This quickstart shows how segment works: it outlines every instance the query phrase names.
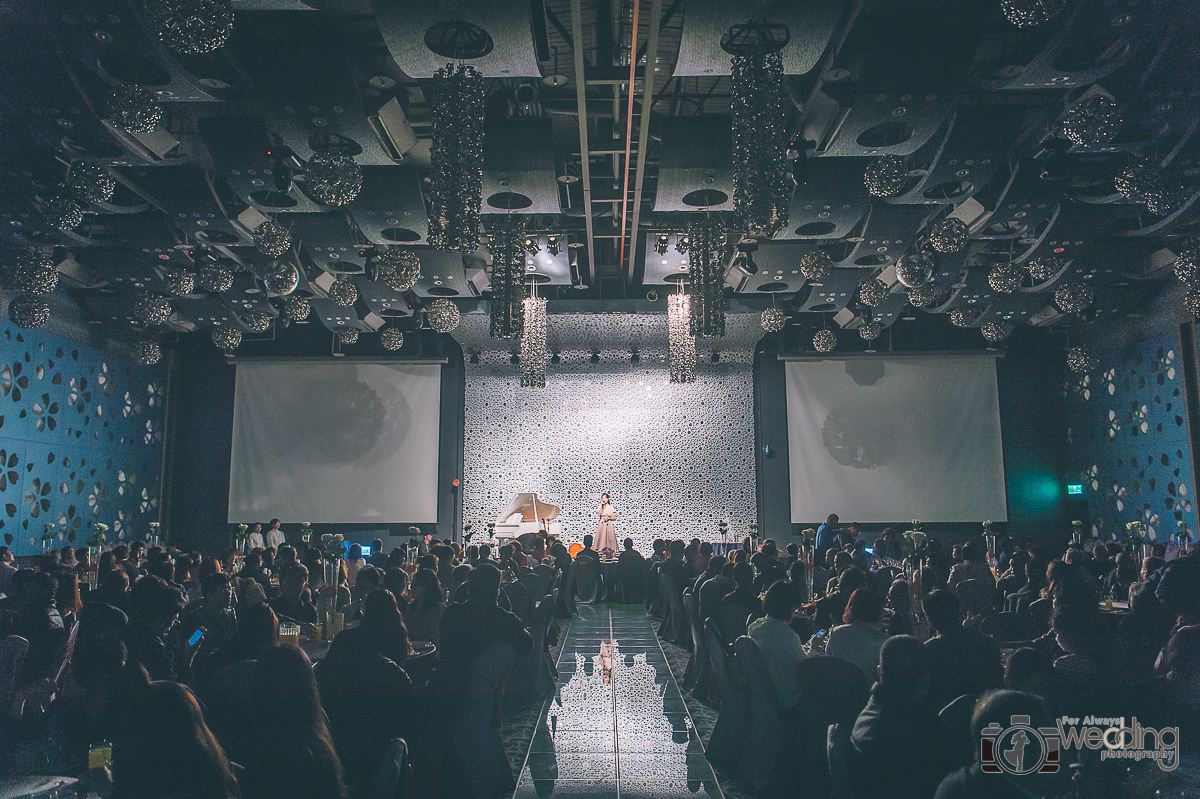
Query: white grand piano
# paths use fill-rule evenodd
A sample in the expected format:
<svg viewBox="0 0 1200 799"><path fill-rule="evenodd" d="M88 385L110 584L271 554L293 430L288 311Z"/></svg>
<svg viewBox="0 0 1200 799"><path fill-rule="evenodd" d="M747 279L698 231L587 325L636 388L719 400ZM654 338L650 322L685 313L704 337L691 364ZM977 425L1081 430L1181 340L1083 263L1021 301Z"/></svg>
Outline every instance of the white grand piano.
<svg viewBox="0 0 1200 799"><path fill-rule="evenodd" d="M553 536L561 538L561 524L556 521L561 511L559 506L538 499L536 493L525 492L517 494L497 517L494 526L493 537L501 546L524 535L537 533L544 530Z"/></svg>

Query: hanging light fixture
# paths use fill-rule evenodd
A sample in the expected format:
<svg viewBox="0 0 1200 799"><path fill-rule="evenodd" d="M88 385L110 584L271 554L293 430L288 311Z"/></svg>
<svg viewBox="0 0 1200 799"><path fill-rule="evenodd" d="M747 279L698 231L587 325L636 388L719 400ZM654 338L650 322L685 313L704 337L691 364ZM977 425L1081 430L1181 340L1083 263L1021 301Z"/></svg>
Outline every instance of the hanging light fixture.
<svg viewBox="0 0 1200 799"><path fill-rule="evenodd" d="M223 293L229 291L233 285L233 270L221 263L210 263L201 268L197 277L197 283L206 290L215 293Z"/></svg>
<svg viewBox="0 0 1200 799"><path fill-rule="evenodd" d="M111 173L100 165L82 161L76 161L71 165L67 180L67 185L74 197L80 201L92 203L101 203L110 200L115 190L116 182Z"/></svg>
<svg viewBox="0 0 1200 799"><path fill-rule="evenodd" d="M263 278L268 291L277 296L286 296L295 291L299 283L299 270L293 263L280 259L267 268Z"/></svg>
<svg viewBox="0 0 1200 799"><path fill-rule="evenodd" d="M213 344L229 353L240 345L242 338L242 333L234 327L216 326L213 330L211 336Z"/></svg>
<svg viewBox="0 0 1200 799"><path fill-rule="evenodd" d="M146 339L136 342L133 347L134 355L135 360L140 364L145 365L153 365L157 363L161 360L162 353L160 345L155 341Z"/></svg>
<svg viewBox="0 0 1200 799"><path fill-rule="evenodd" d="M868 319L862 323L858 329L858 333L863 340L869 342L873 341L879 337L883 331L883 327L879 322Z"/></svg>
<svg viewBox="0 0 1200 799"><path fill-rule="evenodd" d="M799 259L798 268L807 281L818 281L824 279L832 272L833 264L832 258L825 252L818 249L803 254Z"/></svg>
<svg viewBox="0 0 1200 799"><path fill-rule="evenodd" d="M83 212L76 200L66 194L50 195L45 199L41 209L43 215L50 226L64 232L69 232L83 223Z"/></svg>
<svg viewBox="0 0 1200 799"><path fill-rule="evenodd" d="M107 102L106 113L114 126L131 134L146 135L154 131L162 115L162 109L153 93L143 88L121 84L113 88Z"/></svg>
<svg viewBox="0 0 1200 799"><path fill-rule="evenodd" d="M252 333L262 333L268 331L273 318L269 313L261 311L249 311L241 315L241 321Z"/></svg>
<svg viewBox="0 0 1200 799"><path fill-rule="evenodd" d="M436 332L449 333L457 327L460 321L460 313L455 303L447 298L440 298L432 302L427 313L427 318L431 326Z"/></svg>
<svg viewBox="0 0 1200 799"><path fill-rule="evenodd" d="M1057 259L1052 256L1038 256L1028 261L1025 266L1034 282L1039 283L1044 282L1052 278L1061 269Z"/></svg>
<svg viewBox="0 0 1200 799"><path fill-rule="evenodd" d="M184 55L196 55L209 53L223 46L232 31L234 20L234 14L229 0L146 0L145 6L147 14L159 37L171 50Z"/></svg>
<svg viewBox="0 0 1200 799"><path fill-rule="evenodd" d="M936 222L932 227L929 234L929 242L933 249L940 253L954 253L959 251L965 246L969 232L966 224L957 218L947 217Z"/></svg>
<svg viewBox="0 0 1200 799"><path fill-rule="evenodd" d="M822 353L828 353L834 351L837 345L837 338L833 331L826 329L822 329L815 334L812 341L815 350Z"/></svg>
<svg viewBox="0 0 1200 799"><path fill-rule="evenodd" d="M363 177L362 171L352 155L338 150L323 150L314 153L307 163L304 174L305 191L312 199L321 204L332 207L344 206L354 200L361 190Z"/></svg>
<svg viewBox="0 0 1200 799"><path fill-rule="evenodd" d="M523 300L523 327L520 340L520 370L522 387L546 387L546 365L548 358L546 346L547 334L547 299L534 295Z"/></svg>
<svg viewBox="0 0 1200 799"><path fill-rule="evenodd" d="M337 334L338 341L344 345L353 345L357 343L359 339L360 332L357 328L351 327L343 327L338 329Z"/></svg>
<svg viewBox="0 0 1200 799"><path fill-rule="evenodd" d="M974 324L978 317L974 314L966 309L962 308L956 308L949 315L950 322L957 327L968 327Z"/></svg>
<svg viewBox="0 0 1200 799"><path fill-rule="evenodd" d="M381 343L385 350L392 351L397 351L402 348L404 341L404 336L402 331L396 328L388 328L381 330Z"/></svg>
<svg viewBox="0 0 1200 799"><path fill-rule="evenodd" d="M1010 23L1018 27L1033 27L1048 21L1061 13L1066 4L1066 0L1001 0L1001 7L1005 16Z"/></svg>
<svg viewBox="0 0 1200 799"><path fill-rule="evenodd" d="M875 307L884 303L889 295L888 285L878 278L873 278L865 281L859 286L858 295L859 301L864 305L871 307Z"/></svg>
<svg viewBox="0 0 1200 799"><path fill-rule="evenodd" d="M525 293L524 282L527 249L531 246L527 242L524 217L516 215L501 216L492 226L489 235L489 248L492 258L490 279L491 293L490 335L492 339L505 340L520 337L524 318L523 302Z"/></svg>
<svg viewBox="0 0 1200 799"><path fill-rule="evenodd" d="M905 254L899 258L896 264L896 278L906 288L914 288L928 283L932 280L935 270L935 260L927 248Z"/></svg>
<svg viewBox="0 0 1200 799"><path fill-rule="evenodd" d="M908 295L909 303L916 308L923 308L932 305L936 298L937 290L933 283L927 283L920 286L915 287L909 290Z"/></svg>
<svg viewBox="0 0 1200 799"><path fill-rule="evenodd" d="M284 310L290 320L296 322L301 322L307 319L311 311L311 302L307 298L295 296L291 296L284 302Z"/></svg>
<svg viewBox="0 0 1200 799"><path fill-rule="evenodd" d="M724 293L725 279L722 253L726 245L725 233L718 220L706 217L699 217L689 221L687 241L679 244L687 248L692 298L690 302L691 322L691 334L695 337L716 338L725 336L725 318L727 301Z"/></svg>
<svg viewBox="0 0 1200 799"><path fill-rule="evenodd" d="M188 295L194 292L195 288L195 276L190 270L180 268L168 270L164 276L164 282L171 293L179 296Z"/></svg>
<svg viewBox="0 0 1200 799"><path fill-rule="evenodd" d="M347 278L342 277L335 280L329 287L327 291L327 297L337 305L343 307L348 307L353 305L358 298L358 291L356 285Z"/></svg>
<svg viewBox="0 0 1200 799"><path fill-rule="evenodd" d="M410 250L402 248L391 248L380 254L377 267L376 279L396 291L409 291L421 277L421 265L417 255Z"/></svg>
<svg viewBox="0 0 1200 799"><path fill-rule="evenodd" d="M669 248L669 243L670 239L668 234L660 234L655 237L654 250L658 255L666 255Z"/></svg>
<svg viewBox="0 0 1200 799"><path fill-rule="evenodd" d="M23 254L19 257L15 272L15 280L18 291L25 294L43 295L52 293L58 285L59 279L59 274L52 258L38 252L32 251Z"/></svg>
<svg viewBox="0 0 1200 799"><path fill-rule="evenodd" d="M760 319L760 324L764 331L773 333L783 330L786 325L787 319L786 315L780 310L774 307L763 310Z"/></svg>
<svg viewBox="0 0 1200 799"><path fill-rule="evenodd" d="M691 301L689 295L681 291L668 296L668 364L671 383L693 383L696 375L697 355L695 337L691 331L692 320Z"/></svg>
<svg viewBox="0 0 1200 799"><path fill-rule="evenodd" d="M998 343L1004 341L1012 334L1014 327L1010 321L986 322L981 328L982 335L990 343Z"/></svg>
<svg viewBox="0 0 1200 799"><path fill-rule="evenodd" d="M433 83L431 166L429 242L437 249L453 251L474 250L479 245L483 154L484 87L482 75L471 65L461 64L456 68L450 64L435 73Z"/></svg>
<svg viewBox="0 0 1200 799"><path fill-rule="evenodd" d="M1062 132L1064 137L1075 144L1083 146L1095 146L1107 144L1112 141L1120 130L1122 119L1115 103L1109 96L1099 93L1095 93L1072 106L1063 117Z"/></svg>
<svg viewBox="0 0 1200 799"><path fill-rule="evenodd" d="M1084 283L1070 282L1058 287L1054 294L1054 302L1064 313L1081 313L1091 306L1094 298L1092 290Z"/></svg>
<svg viewBox="0 0 1200 799"><path fill-rule="evenodd" d="M160 325L165 323L169 318L172 312L172 306L170 300L159 295L145 294L135 302L134 315L143 325Z"/></svg>
<svg viewBox="0 0 1200 799"><path fill-rule="evenodd" d="M1173 268L1174 274L1181 283L1188 286L1195 286L1200 280L1200 247L1190 246L1179 250Z"/></svg>
<svg viewBox="0 0 1200 799"><path fill-rule="evenodd" d="M909 175L902 159L896 156L881 156L872 161L865 170L864 177L864 183L870 194L877 197L889 197L901 194L908 185Z"/></svg>
<svg viewBox="0 0 1200 799"><path fill-rule="evenodd" d="M1094 352L1090 347L1084 346L1072 347L1068 350L1066 360L1069 370L1078 374L1085 374L1094 370L1096 367L1097 360Z"/></svg>
<svg viewBox="0 0 1200 799"><path fill-rule="evenodd" d="M277 258L285 254L291 246L291 237L289 228L272 220L266 220L258 225L253 231L253 238L256 249L263 254L273 258Z"/></svg>
<svg viewBox="0 0 1200 799"><path fill-rule="evenodd" d="M787 224L793 184L787 156L789 137L788 126L790 104L783 85L783 62L779 48L780 43L766 36L753 37L754 46L732 57L731 99L732 119L734 209L752 234L771 237Z"/></svg>
<svg viewBox="0 0 1200 799"><path fill-rule="evenodd" d="M48 303L42 297L33 295L18 295L10 301L8 311L10 320L19 327L30 329L41 328L50 320L51 311Z"/></svg>
<svg viewBox="0 0 1200 799"><path fill-rule="evenodd" d="M1022 277L1022 269L1010 263L1004 263L995 265L989 272L988 281L991 288L998 293L1009 294L1016 292L1021 287Z"/></svg>

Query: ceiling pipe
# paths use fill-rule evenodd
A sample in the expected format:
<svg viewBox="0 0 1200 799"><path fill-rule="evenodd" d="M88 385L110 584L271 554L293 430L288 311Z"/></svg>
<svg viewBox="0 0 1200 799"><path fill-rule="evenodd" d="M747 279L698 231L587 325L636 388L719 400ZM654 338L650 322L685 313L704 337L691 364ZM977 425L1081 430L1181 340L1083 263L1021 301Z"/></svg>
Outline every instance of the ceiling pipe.
<svg viewBox="0 0 1200 799"><path fill-rule="evenodd" d="M573 49L579 136L581 157L582 185L588 268L593 275L597 274L595 258L594 225L592 214L591 180L588 138L588 125L586 87L586 68L584 54L582 28L582 0L572 0L571 9L571 22L573 38L575 45Z"/></svg>
<svg viewBox="0 0 1200 799"><path fill-rule="evenodd" d="M629 275L633 275L633 260L638 241L641 208L645 174L651 114L654 102L655 80L660 26L657 22L661 16L662 0L652 0L651 9L651 22L646 51L647 62L643 75L643 87L635 178L634 203L628 243L628 250L630 254ZM623 235L623 248L625 240Z"/></svg>

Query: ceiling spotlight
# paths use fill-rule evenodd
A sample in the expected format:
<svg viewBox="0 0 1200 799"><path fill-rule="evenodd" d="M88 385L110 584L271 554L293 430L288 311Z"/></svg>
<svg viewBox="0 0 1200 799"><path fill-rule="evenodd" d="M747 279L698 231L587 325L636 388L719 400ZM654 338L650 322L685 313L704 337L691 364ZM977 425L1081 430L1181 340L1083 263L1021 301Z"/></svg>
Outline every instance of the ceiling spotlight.
<svg viewBox="0 0 1200 799"><path fill-rule="evenodd" d="M593 350L590 359L590 363L594 365L600 363L600 358L598 350Z"/></svg>
<svg viewBox="0 0 1200 799"><path fill-rule="evenodd" d="M660 234L655 238L654 250L659 255L665 255L669 248L669 234Z"/></svg>
<svg viewBox="0 0 1200 799"><path fill-rule="evenodd" d="M560 354L558 350L554 350L551 357L549 362L554 365L557 365L561 363L561 359Z"/></svg>
<svg viewBox="0 0 1200 799"><path fill-rule="evenodd" d="M558 237L554 235L549 235L547 239L547 250L551 255L556 256L560 254L561 250L561 243Z"/></svg>
<svg viewBox="0 0 1200 799"><path fill-rule="evenodd" d="M738 245L738 252L733 262L736 267L748 276L754 276L758 271L758 266L754 260L752 253L758 249L757 243L744 243Z"/></svg>

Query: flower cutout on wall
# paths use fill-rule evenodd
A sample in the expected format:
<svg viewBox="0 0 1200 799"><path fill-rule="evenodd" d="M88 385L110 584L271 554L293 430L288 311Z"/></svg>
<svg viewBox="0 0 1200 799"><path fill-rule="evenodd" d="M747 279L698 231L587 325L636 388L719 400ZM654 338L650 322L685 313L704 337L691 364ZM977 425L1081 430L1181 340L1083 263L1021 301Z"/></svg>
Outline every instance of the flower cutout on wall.
<svg viewBox="0 0 1200 799"><path fill-rule="evenodd" d="M1084 473L1084 483L1090 486L1093 491L1099 491L1099 466L1094 464Z"/></svg>
<svg viewBox="0 0 1200 799"><path fill-rule="evenodd" d="M156 494L152 495L148 489L144 487L141 492L141 501L139 505L140 512L144 514L148 513L156 509L158 505L158 499Z"/></svg>
<svg viewBox="0 0 1200 799"><path fill-rule="evenodd" d="M29 382L28 377L21 374L23 367L19 361L11 365L6 364L0 368L0 393L12 398L14 402L20 402L22 390L28 388Z"/></svg>
<svg viewBox="0 0 1200 799"><path fill-rule="evenodd" d="M133 469L133 464L127 464L124 469L118 470L118 493L123 496L126 494L127 490L132 494L134 490L133 486L136 482L137 476Z"/></svg>
<svg viewBox="0 0 1200 799"><path fill-rule="evenodd" d="M154 423L153 420L147 420L145 427L145 432L143 436L143 442L148 445L157 442L161 437L161 432Z"/></svg>
<svg viewBox="0 0 1200 799"><path fill-rule="evenodd" d="M1121 428L1121 422L1115 410L1110 409L1108 412L1108 418L1109 422L1108 429L1108 436L1110 439L1115 437Z"/></svg>
<svg viewBox="0 0 1200 799"><path fill-rule="evenodd" d="M113 521L113 531L117 534L118 538L122 538L126 528L127 519L124 510L119 510L116 517Z"/></svg>
<svg viewBox="0 0 1200 799"><path fill-rule="evenodd" d="M99 515L108 511L109 503L109 488L97 482L93 484L92 489L88 497L88 505L94 515Z"/></svg>
<svg viewBox="0 0 1200 799"><path fill-rule="evenodd" d="M126 391L123 398L123 416L126 418L142 414L143 408L140 399L135 396L132 392Z"/></svg>
<svg viewBox="0 0 1200 799"><path fill-rule="evenodd" d="M154 383L150 383L147 388L148 398L148 403L149 407L157 407L161 405L165 402L165 388L158 384Z"/></svg>
<svg viewBox="0 0 1200 799"><path fill-rule="evenodd" d="M35 418L35 428L40 431L47 430L54 430L57 424L56 415L60 409L58 402L52 401L48 393L44 393L41 398L41 402L35 402L32 407L32 413Z"/></svg>
<svg viewBox="0 0 1200 799"><path fill-rule="evenodd" d="M52 490L51 482L43 482L40 478L34 477L30 483L30 490L25 493L25 503L28 507L29 518L37 519L42 512L49 511L50 507L49 496Z"/></svg>
<svg viewBox="0 0 1200 799"><path fill-rule="evenodd" d="M82 525L82 517L78 514L75 504L70 504L66 511L59 513L57 522L59 526L64 528L69 531L68 535L73 539L74 535L74 531L78 531Z"/></svg>
<svg viewBox="0 0 1200 799"><path fill-rule="evenodd" d="M1111 368L1103 373L1104 387L1107 394L1111 395L1115 394L1116 388L1115 382L1116 376L1116 368Z"/></svg>

